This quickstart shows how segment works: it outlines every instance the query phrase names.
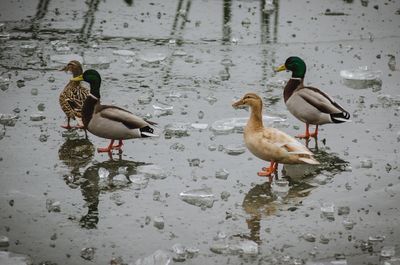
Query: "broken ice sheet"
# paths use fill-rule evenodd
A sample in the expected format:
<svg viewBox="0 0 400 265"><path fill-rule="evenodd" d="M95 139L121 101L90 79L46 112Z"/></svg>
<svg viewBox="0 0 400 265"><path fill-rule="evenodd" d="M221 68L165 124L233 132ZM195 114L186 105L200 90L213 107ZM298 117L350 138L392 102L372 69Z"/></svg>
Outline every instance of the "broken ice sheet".
<svg viewBox="0 0 400 265"><path fill-rule="evenodd" d="M125 56L125 57L127 56L130 57L128 56L132 57L136 55L137 54L133 51L129 50L114 50L113 53L115 55L121 56Z"/></svg>
<svg viewBox="0 0 400 265"><path fill-rule="evenodd" d="M172 259L168 252L162 250L158 250L154 252L154 253L147 257L138 259L135 263L135 265L167 265L171 264Z"/></svg>
<svg viewBox="0 0 400 265"><path fill-rule="evenodd" d="M50 60L55 63L60 64L66 64L73 60L80 61L78 62L83 62L83 57L79 55L75 54L64 54L62 55L50 55Z"/></svg>
<svg viewBox="0 0 400 265"><path fill-rule="evenodd" d="M154 115L158 117L162 116L171 115L173 114L173 106L168 106L162 107L157 105L153 105L154 113Z"/></svg>
<svg viewBox="0 0 400 265"><path fill-rule="evenodd" d="M180 198L187 203L200 207L205 207L209 208L213 207L214 201L217 201L216 196L212 193L212 189L207 187L206 188L189 190L190 191L185 191L180 193Z"/></svg>
<svg viewBox="0 0 400 265"><path fill-rule="evenodd" d="M159 62L165 60L167 57L167 55L163 53L155 52L144 52L139 55L139 58L144 61L151 63Z"/></svg>
<svg viewBox="0 0 400 265"><path fill-rule="evenodd" d="M234 117L236 118L228 118L220 120L215 121L211 126L212 131L216 134L228 134L234 132L243 132L243 130L246 125L249 118L249 117L238 118ZM276 117L264 115L263 118L264 125L270 125L277 122L281 122L285 121L285 119L278 117Z"/></svg>
<svg viewBox="0 0 400 265"><path fill-rule="evenodd" d="M85 55L84 59L84 63L87 68L102 69L108 69L110 66L111 61L106 57L104 56L86 55Z"/></svg>
<svg viewBox="0 0 400 265"><path fill-rule="evenodd" d="M163 179L167 177L163 169L157 165L140 165L142 166L138 166L137 169L136 168L138 174L142 174L147 177L155 179Z"/></svg>

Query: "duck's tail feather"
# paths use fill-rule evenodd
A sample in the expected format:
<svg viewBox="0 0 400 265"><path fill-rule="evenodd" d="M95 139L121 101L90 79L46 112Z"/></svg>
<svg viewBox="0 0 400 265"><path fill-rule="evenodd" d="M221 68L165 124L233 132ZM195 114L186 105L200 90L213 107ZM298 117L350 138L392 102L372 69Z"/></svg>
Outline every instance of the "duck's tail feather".
<svg viewBox="0 0 400 265"><path fill-rule="evenodd" d="M141 137L157 137L160 135L154 134L154 129L149 126L145 126L145 127L140 128L140 131Z"/></svg>
<svg viewBox="0 0 400 265"><path fill-rule="evenodd" d="M352 121L350 119L350 114L346 111L344 111L340 113L334 113L330 114L332 122L335 123L340 123Z"/></svg>
<svg viewBox="0 0 400 265"><path fill-rule="evenodd" d="M301 157L297 158L301 161L302 161L308 164L316 165L321 164L318 161L311 157Z"/></svg>

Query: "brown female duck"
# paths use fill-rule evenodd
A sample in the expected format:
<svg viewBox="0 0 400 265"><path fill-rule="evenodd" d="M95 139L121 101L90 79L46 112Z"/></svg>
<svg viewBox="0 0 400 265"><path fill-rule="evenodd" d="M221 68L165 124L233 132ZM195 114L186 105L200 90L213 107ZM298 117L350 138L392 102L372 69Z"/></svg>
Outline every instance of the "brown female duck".
<svg viewBox="0 0 400 265"><path fill-rule="evenodd" d="M80 81L74 81L70 80L61 93L60 92L59 101L61 108L67 116L67 125L61 125L61 127L66 129L77 128L83 128L81 111L84 101L89 93L88 89L81 85ZM71 72L74 78L80 75L83 73L81 62L77 61L70 61L61 71ZM76 119L78 124L77 126L70 126L70 119Z"/></svg>

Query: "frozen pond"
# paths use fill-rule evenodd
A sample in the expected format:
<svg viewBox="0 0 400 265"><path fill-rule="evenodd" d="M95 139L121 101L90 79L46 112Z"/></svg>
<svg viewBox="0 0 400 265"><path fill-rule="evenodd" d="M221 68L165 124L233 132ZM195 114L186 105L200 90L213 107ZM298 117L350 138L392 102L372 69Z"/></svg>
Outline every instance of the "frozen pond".
<svg viewBox="0 0 400 265"><path fill-rule="evenodd" d="M0 264L78 264L384 264L399 264L400 256L400 158L400 1L357 0L335 1L299 0L249 1L211 0L99 1L1 0L0 8ZM283 87L290 74L286 72L274 73L273 69L293 54L302 57L308 66L305 83L321 88L344 106L352 115L350 123L322 126L318 141L310 141L309 146L322 164L317 167L279 165L279 179L272 186L256 174L266 164L255 157L244 147L242 129L249 111L231 108L231 103L252 90L264 98L264 124L281 129L291 135L303 133L304 125L288 112L282 98ZM109 141L91 135L86 139L82 130L66 131L60 127L65 118L57 98L71 76L58 70L72 59L80 60L86 69L95 67L102 76L102 101L120 106L158 123L159 138L125 141L123 154L99 154L95 150Z"/></svg>

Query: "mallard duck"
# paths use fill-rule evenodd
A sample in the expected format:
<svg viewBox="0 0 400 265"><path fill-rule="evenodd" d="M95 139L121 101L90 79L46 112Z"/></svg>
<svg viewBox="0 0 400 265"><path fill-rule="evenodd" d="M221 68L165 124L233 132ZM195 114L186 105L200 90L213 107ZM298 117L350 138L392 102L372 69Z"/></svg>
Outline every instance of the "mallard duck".
<svg viewBox="0 0 400 265"><path fill-rule="evenodd" d="M70 80L60 94L59 101L61 108L67 116L67 125L61 125L61 127L66 129L77 128L83 128L81 111L83 103L89 93L88 89L81 85L79 81L74 81ZM81 62L73 60L68 63L64 68L60 69L60 71L71 72L75 78L83 73ZM78 126L70 126L70 118L77 120Z"/></svg>
<svg viewBox="0 0 400 265"><path fill-rule="evenodd" d="M247 93L244 97L231 105L235 108L246 105L251 107L251 112L250 117L244 130L244 142L252 154L261 159L270 162L269 168L263 168L263 170L257 173L260 176L266 176L270 178L270 183L272 180L271 174L277 171L278 163L291 164L319 164L319 162L313 158L313 153L294 138L277 129L268 127L264 127L262 119L262 99L257 95L253 93Z"/></svg>
<svg viewBox="0 0 400 265"><path fill-rule="evenodd" d="M284 101L289 111L298 119L306 124L306 129L305 134L298 135L297 137L306 139L318 136L318 126L323 124L332 123L342 123L346 121L349 121L350 115L344 108L337 103L329 96L318 88L312 87L304 86L304 78L306 71L306 65L302 59L298 57L288 57L284 65L279 66L274 70L279 71L287 70L292 71L292 76L287 83L283 93ZM315 131L312 133L309 132L309 124L316 125Z"/></svg>
<svg viewBox="0 0 400 265"><path fill-rule="evenodd" d="M82 110L82 119L84 128L93 134L99 137L112 140L107 147L97 149L98 152L106 152L110 153L112 149L122 150L123 140L137 138L157 136L158 135L153 134L154 130L151 126L157 124L143 119L126 110L116 106L100 104L100 97L101 75L95 70L91 69L85 71L83 74L72 79L72 81L87 81L90 85L90 92L83 105ZM118 145L113 145L115 140L119 141Z"/></svg>

